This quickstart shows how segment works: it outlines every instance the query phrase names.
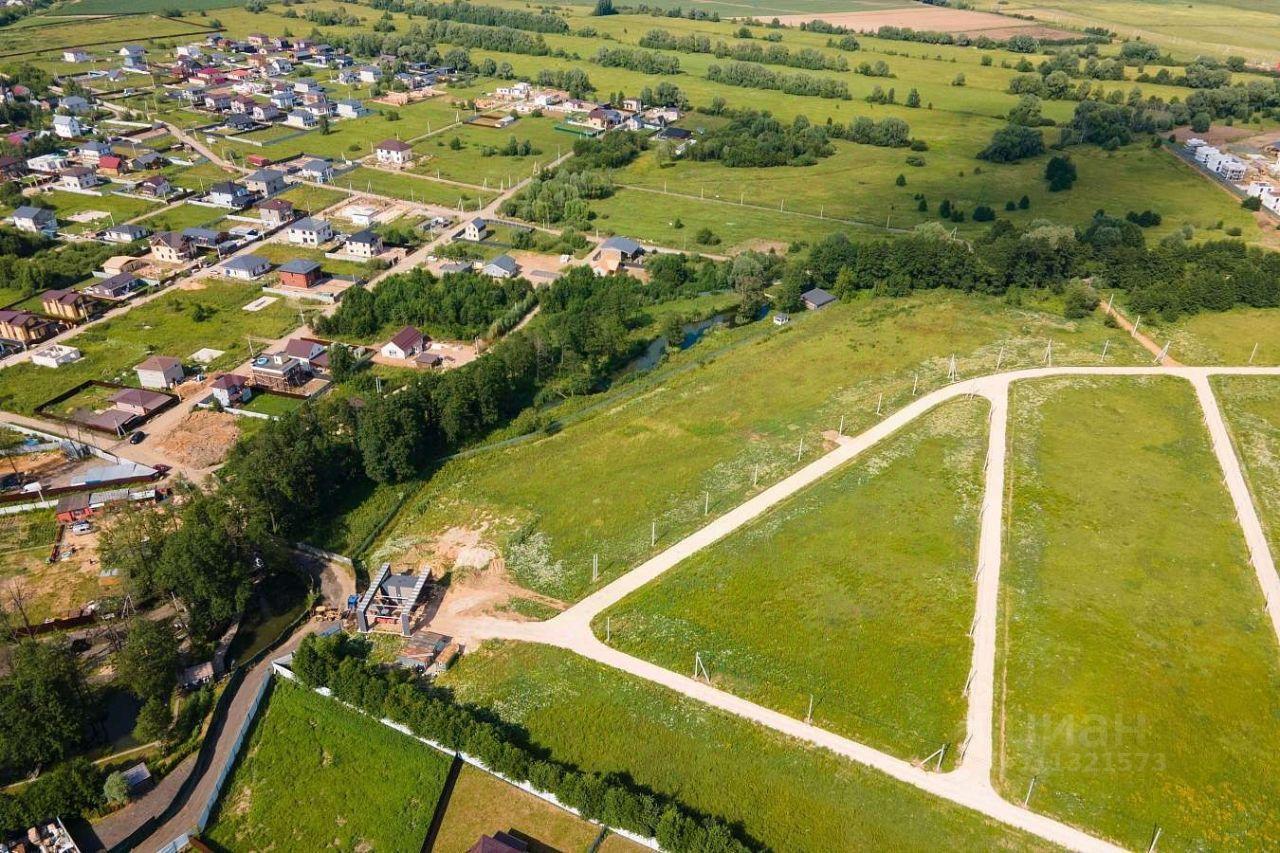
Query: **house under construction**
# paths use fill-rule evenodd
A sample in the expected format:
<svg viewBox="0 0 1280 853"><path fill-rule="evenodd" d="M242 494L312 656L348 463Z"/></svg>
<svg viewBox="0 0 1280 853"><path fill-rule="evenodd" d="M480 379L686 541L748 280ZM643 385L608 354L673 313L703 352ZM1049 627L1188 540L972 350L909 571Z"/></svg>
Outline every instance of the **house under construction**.
<svg viewBox="0 0 1280 853"><path fill-rule="evenodd" d="M407 637L411 635L412 618L415 610L422 604L431 578L430 567L424 567L419 575L392 573L390 563L381 565L370 585L357 604L355 616L358 630L363 633L381 629L386 630L398 625L401 634Z"/></svg>

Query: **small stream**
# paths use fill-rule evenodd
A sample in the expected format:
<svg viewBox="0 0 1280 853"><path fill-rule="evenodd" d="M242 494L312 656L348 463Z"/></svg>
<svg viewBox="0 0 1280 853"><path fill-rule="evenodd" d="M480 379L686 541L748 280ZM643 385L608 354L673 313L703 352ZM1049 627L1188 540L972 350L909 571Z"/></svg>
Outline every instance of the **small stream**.
<svg viewBox="0 0 1280 853"><path fill-rule="evenodd" d="M678 350L685 350L697 343L713 327L727 324L729 316L726 312L704 320L682 326L683 336L678 346ZM626 368L626 372L643 372L651 369L659 363L670 345L666 336L660 336L650 343L643 354L634 359Z"/></svg>

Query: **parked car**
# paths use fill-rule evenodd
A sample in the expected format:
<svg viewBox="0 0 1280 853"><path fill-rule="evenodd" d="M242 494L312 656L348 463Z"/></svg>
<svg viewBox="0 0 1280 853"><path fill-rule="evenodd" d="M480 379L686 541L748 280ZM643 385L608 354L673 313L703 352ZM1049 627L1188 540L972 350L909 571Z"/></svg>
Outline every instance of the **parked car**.
<svg viewBox="0 0 1280 853"><path fill-rule="evenodd" d="M128 440L131 445L136 445L141 443L148 435L144 432L138 431L131 434Z"/></svg>
<svg viewBox="0 0 1280 853"><path fill-rule="evenodd" d="M92 525L86 521L81 521L73 524L70 529L73 534L80 535L90 533L93 529Z"/></svg>

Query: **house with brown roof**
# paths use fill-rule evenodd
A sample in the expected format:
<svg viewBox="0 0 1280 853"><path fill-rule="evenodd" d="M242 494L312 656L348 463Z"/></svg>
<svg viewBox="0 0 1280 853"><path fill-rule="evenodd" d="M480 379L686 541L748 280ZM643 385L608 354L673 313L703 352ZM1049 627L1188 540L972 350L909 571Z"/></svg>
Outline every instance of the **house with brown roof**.
<svg viewBox="0 0 1280 853"><path fill-rule="evenodd" d="M157 198L163 198L169 196L173 191L173 185L166 177L159 175L155 175L144 179L137 184L135 188L141 194Z"/></svg>
<svg viewBox="0 0 1280 853"><path fill-rule="evenodd" d="M263 202L257 205L260 218L265 226L274 228L281 226L291 221L295 217L293 203L285 199L274 198Z"/></svg>
<svg viewBox="0 0 1280 853"><path fill-rule="evenodd" d="M115 408L140 417L147 417L162 408L175 398L168 395L149 390L131 388L122 390L111 396L110 401Z"/></svg>
<svg viewBox="0 0 1280 853"><path fill-rule="evenodd" d="M158 232L150 237L150 245L155 259L162 262L180 264L195 257L197 253L196 247L192 241L179 232Z"/></svg>
<svg viewBox="0 0 1280 853"><path fill-rule="evenodd" d="M87 319L92 313L95 305L95 301L82 292L67 290L51 290L44 293L41 298L42 309L48 315L62 319L76 321Z"/></svg>
<svg viewBox="0 0 1280 853"><path fill-rule="evenodd" d="M130 272L121 272L96 281L83 289L82 293L100 299L121 300L127 298L145 286L145 282Z"/></svg>
<svg viewBox="0 0 1280 853"><path fill-rule="evenodd" d="M5 309L0 311L0 337L26 345L37 343L57 333L61 327L57 322L25 311Z"/></svg>
<svg viewBox="0 0 1280 853"><path fill-rule="evenodd" d="M388 139L380 142L375 146L375 156L378 163L388 165L405 165L412 161L412 146L398 139Z"/></svg>
<svg viewBox="0 0 1280 853"><path fill-rule="evenodd" d="M141 386L150 389L168 389L181 382L184 377L184 371L181 361L175 357L159 355L152 355L134 368Z"/></svg>
<svg viewBox="0 0 1280 853"><path fill-rule="evenodd" d="M218 377L211 383L210 388L213 397L225 408L235 406L248 401L252 394L247 378L239 374L227 373Z"/></svg>
<svg viewBox="0 0 1280 853"><path fill-rule="evenodd" d="M422 351L428 340L422 332L411 326L406 326L394 335L391 340L381 348L380 352L384 357L393 359L404 360L412 358Z"/></svg>

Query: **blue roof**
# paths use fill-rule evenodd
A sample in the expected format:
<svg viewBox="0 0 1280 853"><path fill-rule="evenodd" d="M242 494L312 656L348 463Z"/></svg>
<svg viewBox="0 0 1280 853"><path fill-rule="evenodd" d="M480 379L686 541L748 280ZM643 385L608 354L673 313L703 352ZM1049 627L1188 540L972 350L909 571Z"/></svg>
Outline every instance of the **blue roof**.
<svg viewBox="0 0 1280 853"><path fill-rule="evenodd" d="M265 258L261 256L251 255L243 255L231 259L224 263L224 268L248 271L252 271L269 265L269 261Z"/></svg>

